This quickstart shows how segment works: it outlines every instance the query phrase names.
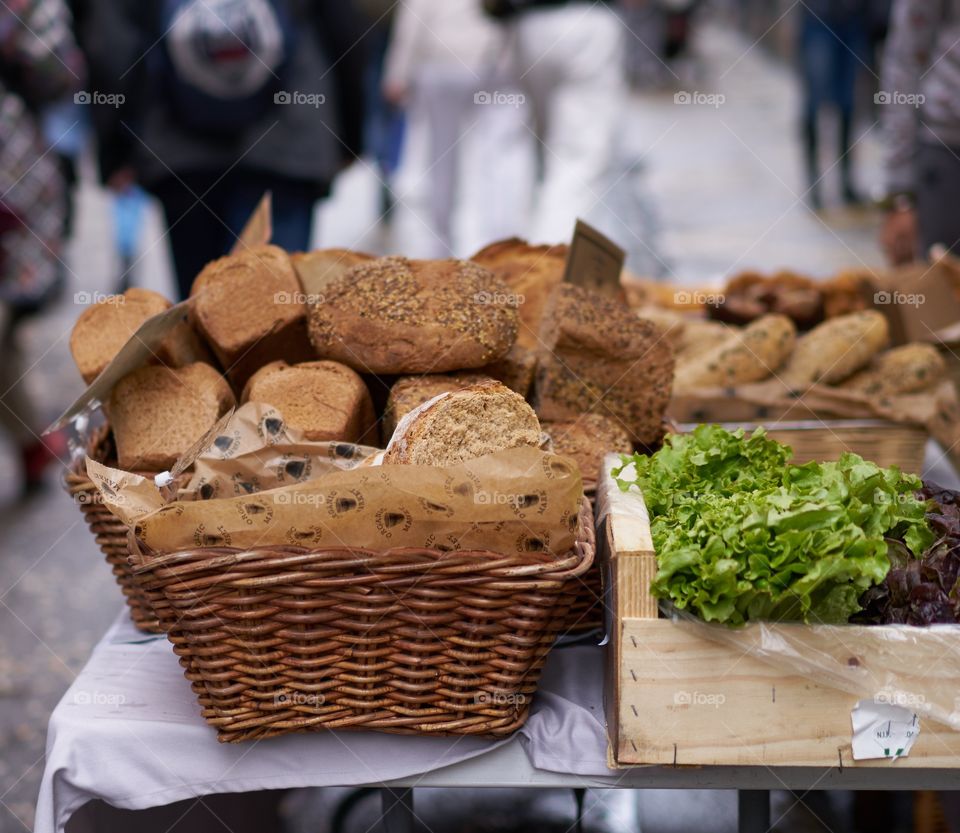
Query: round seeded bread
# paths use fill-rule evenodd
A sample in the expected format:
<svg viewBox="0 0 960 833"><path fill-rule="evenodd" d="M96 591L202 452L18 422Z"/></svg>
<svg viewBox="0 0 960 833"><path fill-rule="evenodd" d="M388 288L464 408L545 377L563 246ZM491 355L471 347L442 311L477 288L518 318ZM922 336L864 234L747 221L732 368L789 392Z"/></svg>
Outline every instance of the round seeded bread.
<svg viewBox="0 0 960 833"><path fill-rule="evenodd" d="M516 339L518 323L517 304L508 287L482 267L469 261L447 260L420 261L393 256L361 264L325 286L322 301L310 308L309 336L318 356L343 362L361 372L388 374L434 373L480 367L506 355Z"/></svg>

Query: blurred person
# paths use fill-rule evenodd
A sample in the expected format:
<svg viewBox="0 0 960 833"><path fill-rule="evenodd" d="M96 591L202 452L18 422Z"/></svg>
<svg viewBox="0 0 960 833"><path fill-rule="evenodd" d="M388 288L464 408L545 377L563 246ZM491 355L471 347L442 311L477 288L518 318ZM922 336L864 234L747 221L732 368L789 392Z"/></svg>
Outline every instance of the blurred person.
<svg viewBox="0 0 960 833"><path fill-rule="evenodd" d="M957 196L960 192L960 2L956 0L894 0L881 75L881 91L876 95L887 145L885 165L888 211L881 233L881 243L890 261L896 266L926 255L933 244L940 243L955 253L960 245L960 213L957 209Z"/></svg>
<svg viewBox="0 0 960 833"><path fill-rule="evenodd" d="M64 280L64 265L61 259L65 209L63 179L54 155L44 146L39 117L40 107L61 97L82 83L83 63L70 31L70 15L62 0L5 0L0 9L0 347L4 354L0 366L0 422L18 447L22 471L21 490L25 496L42 486L44 469L65 448L61 434L41 440L39 434L43 427L25 388L23 364L18 343L18 325L26 318L42 311L59 293Z"/></svg>
<svg viewBox="0 0 960 833"><path fill-rule="evenodd" d="M819 119L820 111L829 106L836 111L838 119L837 159L840 172L842 199L849 205L861 201L853 182L852 138L856 83L860 69L868 64L870 48L869 15L871 0L805 0L800 6L798 54L803 93L802 131L809 199L812 207L817 210L823 206L820 182L819 156L821 141Z"/></svg>
<svg viewBox="0 0 960 833"><path fill-rule="evenodd" d="M423 256L444 257L454 253L454 215L458 203L483 227L479 235L486 241L516 232L515 224L504 234L503 220L512 216L510 150L516 142L528 140L514 96L495 88L505 79L498 72L504 52L503 31L484 15L478 0L406 0L398 8L385 63L383 91L387 100L407 110L408 127L397 186L399 196L416 212L422 202L429 221L429 236L418 242ZM467 200L467 178L480 187L474 199Z"/></svg>
<svg viewBox="0 0 960 833"><path fill-rule="evenodd" d="M547 242L564 241L571 236L577 216L582 216L602 200L612 165L620 117L626 105L623 26L608 2L585 0L482 0L488 13L508 25L513 48L514 71L531 104L540 151L541 175L531 227L526 231L532 240Z"/></svg>
<svg viewBox="0 0 960 833"><path fill-rule="evenodd" d="M159 199L166 218L180 296L187 297L194 278L207 262L228 252L265 190L273 193L273 242L289 250L308 249L315 201L328 195L333 177L360 154L362 141L364 46L359 17L352 4L330 0L91 0L82 38L94 78L102 85L94 97L101 175L110 187L122 191L136 181Z"/></svg>

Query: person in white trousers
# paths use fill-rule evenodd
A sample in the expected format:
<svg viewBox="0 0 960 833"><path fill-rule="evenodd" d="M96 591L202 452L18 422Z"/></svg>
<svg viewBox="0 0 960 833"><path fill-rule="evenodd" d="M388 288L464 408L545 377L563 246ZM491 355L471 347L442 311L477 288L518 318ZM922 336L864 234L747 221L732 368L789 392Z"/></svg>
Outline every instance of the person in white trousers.
<svg viewBox="0 0 960 833"><path fill-rule="evenodd" d="M406 0L399 5L385 64L384 93L388 100L407 108L408 129L395 188L399 204L396 218L405 253L423 257L464 255L490 240L516 234L524 199L517 189L525 167L520 156L507 150L528 139L521 111L522 99L499 86L497 68L505 54L504 30L484 15L478 0ZM455 222L458 207L466 209L471 240L456 240Z"/></svg>
<svg viewBox="0 0 960 833"><path fill-rule="evenodd" d="M604 3L572 0L552 3L518 3L518 11L506 18L513 40L514 72L533 109L535 130L540 144L542 174L528 235L536 242L560 242L570 239L576 218L586 216L602 201L610 176L621 113L625 109L627 90L624 65L624 27L615 12Z"/></svg>

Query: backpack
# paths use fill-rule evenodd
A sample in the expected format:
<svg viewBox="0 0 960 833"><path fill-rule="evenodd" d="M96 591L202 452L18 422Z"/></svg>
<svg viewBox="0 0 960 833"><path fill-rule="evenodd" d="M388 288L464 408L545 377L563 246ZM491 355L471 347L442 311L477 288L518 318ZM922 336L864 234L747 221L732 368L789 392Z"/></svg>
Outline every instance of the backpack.
<svg viewBox="0 0 960 833"><path fill-rule="evenodd" d="M160 74L166 98L181 124L197 132L233 136L264 114L284 87L285 74L294 48L294 30L284 0L162 0L160 27L162 46L158 51L162 62Z"/></svg>

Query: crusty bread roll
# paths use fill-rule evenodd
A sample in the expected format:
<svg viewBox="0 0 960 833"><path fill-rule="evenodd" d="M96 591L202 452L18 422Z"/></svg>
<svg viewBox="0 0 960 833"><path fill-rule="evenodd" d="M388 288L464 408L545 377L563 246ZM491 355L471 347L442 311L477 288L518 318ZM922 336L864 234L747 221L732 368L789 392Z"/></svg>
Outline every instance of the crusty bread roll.
<svg viewBox="0 0 960 833"><path fill-rule="evenodd" d="M441 372L480 367L506 355L516 339L518 320L516 305L507 287L484 268L468 261L448 260L412 260L391 256L359 265L325 286L323 301L310 309L309 335L318 356L338 360L364 373L401 374Z"/></svg>
<svg viewBox="0 0 960 833"><path fill-rule="evenodd" d="M464 373L462 374L431 374L420 376L400 377L391 387L382 421L382 435L385 442L389 441L401 419L416 408L440 394L449 392L483 382L490 382L491 378L478 373Z"/></svg>
<svg viewBox="0 0 960 833"><path fill-rule="evenodd" d="M109 410L117 449L118 463L121 469L155 472L168 470L236 401L226 380L211 365L195 363L178 369L172 369L161 366L144 366L123 377L115 386L110 396Z"/></svg>
<svg viewBox="0 0 960 833"><path fill-rule="evenodd" d="M633 449L629 434L625 428L611 419L600 414L584 414L574 420L554 421L544 421L541 428L550 436L554 453L571 457L577 462L585 482L595 484L598 479L604 455L612 452L631 453Z"/></svg>
<svg viewBox="0 0 960 833"><path fill-rule="evenodd" d="M259 370L247 381L241 400L266 403L278 409L289 426L302 431L305 439L311 441L341 440L349 442L377 443L375 421L372 403L366 384L356 372L341 363L323 360L290 365L282 361L272 362Z"/></svg>
<svg viewBox="0 0 960 833"><path fill-rule="evenodd" d="M867 310L828 320L799 339L791 356L778 374L781 380L792 387L801 388L814 383L836 383L846 378L866 365L874 356L889 344L889 328L885 317L877 311Z"/></svg>
<svg viewBox="0 0 960 833"><path fill-rule="evenodd" d="M441 466L452 465L501 450L523 446L538 447L540 440L540 426L535 413L523 398L499 382L485 382L441 395L403 419L388 446L383 460L384 464L407 464Z"/></svg>
<svg viewBox="0 0 960 833"><path fill-rule="evenodd" d="M538 415L545 420L574 419L584 413L599 413L626 427L633 441L647 445L657 442L662 435L663 416L670 397L674 365L673 351L664 335L652 322L639 318L626 306L604 295L569 284L562 284L555 289L544 315L533 398Z"/></svg>
<svg viewBox="0 0 960 833"><path fill-rule="evenodd" d="M89 385L104 370L134 333L148 320L170 308L172 303L157 292L133 286L121 295L109 296L86 308L78 318L71 333L70 342L71 353L85 383ZM211 361L212 357L206 347L186 321L176 326L157 351L153 360L171 367L178 367L198 361Z"/></svg>
<svg viewBox="0 0 960 833"><path fill-rule="evenodd" d="M879 398L916 392L940 381L947 373L946 364L940 352L932 344L910 343L881 353L864 369L841 383L840 388L865 394Z"/></svg>
<svg viewBox="0 0 960 833"><path fill-rule="evenodd" d="M340 248L330 248L291 254L291 260L307 297L318 300L322 298L326 285L338 278L357 265L375 259L373 255Z"/></svg>
<svg viewBox="0 0 960 833"><path fill-rule="evenodd" d="M784 315L772 314L761 317L736 333L732 339L721 341L708 351L678 361L674 385L675 393L682 394L704 389L730 387L762 380L774 373L795 346L796 330L793 322Z"/></svg>
<svg viewBox="0 0 960 833"><path fill-rule="evenodd" d="M542 316L551 291L562 282L568 250L567 245L531 245L518 238L510 238L490 244L475 254L471 260L490 270L509 287L509 291L518 297L520 322L517 338L518 345L530 350L536 350Z"/></svg>
<svg viewBox="0 0 960 833"><path fill-rule="evenodd" d="M306 309L303 291L288 255L278 247L273 245L252 248L219 259L207 265L195 279L192 289L191 320L211 345L227 375L236 389L240 391L253 372L276 359L294 363L315 358L306 336Z"/></svg>

